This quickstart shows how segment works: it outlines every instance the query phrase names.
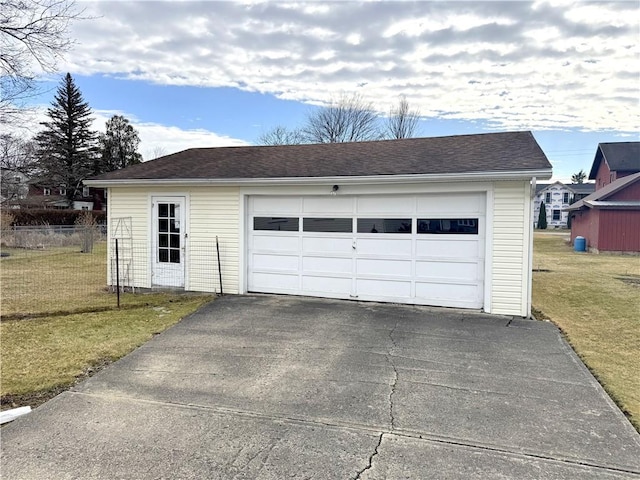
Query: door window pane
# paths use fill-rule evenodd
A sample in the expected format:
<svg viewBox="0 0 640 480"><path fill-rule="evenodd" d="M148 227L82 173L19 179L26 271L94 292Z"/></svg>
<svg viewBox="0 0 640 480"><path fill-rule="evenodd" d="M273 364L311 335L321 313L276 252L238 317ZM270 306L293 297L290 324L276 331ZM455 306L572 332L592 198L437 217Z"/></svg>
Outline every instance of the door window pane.
<svg viewBox="0 0 640 480"><path fill-rule="evenodd" d="M161 247L158 251L158 261L162 263L165 263L169 261L169 253L168 249L162 248Z"/></svg>
<svg viewBox="0 0 640 480"><path fill-rule="evenodd" d="M166 219L159 219L158 222L158 226L159 232L168 232L168 220Z"/></svg>
<svg viewBox="0 0 640 480"><path fill-rule="evenodd" d="M159 247L168 247L168 235L166 234L160 234L159 237Z"/></svg>
<svg viewBox="0 0 640 480"><path fill-rule="evenodd" d="M469 219L418 219L417 224L417 233L422 234L478 234L478 219L474 218Z"/></svg>
<svg viewBox="0 0 640 480"><path fill-rule="evenodd" d="M180 250L176 249L172 249L169 251L170 255L170 263L180 263Z"/></svg>
<svg viewBox="0 0 640 480"><path fill-rule="evenodd" d="M410 234L412 229L412 222L410 218L402 219L392 219L370 218L359 218L357 221L357 229L358 233L406 233Z"/></svg>
<svg viewBox="0 0 640 480"><path fill-rule="evenodd" d="M299 218L295 217L254 217L254 224L253 226L254 230L286 231L299 231Z"/></svg>
<svg viewBox="0 0 640 480"><path fill-rule="evenodd" d="M170 235L170 245L168 245L172 248L180 248L180 236L178 235Z"/></svg>
<svg viewBox="0 0 640 480"><path fill-rule="evenodd" d="M303 231L308 232L321 232L344 233L352 233L353 229L353 220L350 218L303 218Z"/></svg>
<svg viewBox="0 0 640 480"><path fill-rule="evenodd" d="M168 204L164 203L159 203L158 206L158 215L160 218L164 218L168 217Z"/></svg>

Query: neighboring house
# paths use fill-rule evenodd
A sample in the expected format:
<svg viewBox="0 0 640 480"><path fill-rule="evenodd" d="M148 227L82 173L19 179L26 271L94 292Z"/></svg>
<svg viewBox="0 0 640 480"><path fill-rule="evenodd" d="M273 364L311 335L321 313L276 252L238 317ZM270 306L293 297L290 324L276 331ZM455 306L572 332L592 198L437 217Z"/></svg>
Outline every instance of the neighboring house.
<svg viewBox="0 0 640 480"><path fill-rule="evenodd" d="M554 183L540 183L536 184L536 195L534 199L534 227L538 228L537 224L539 216L540 206L543 201L545 204L548 228L566 228L568 216L566 209L570 204L587 196L595 190L595 186L593 183L573 184L564 184L558 181Z"/></svg>
<svg viewBox="0 0 640 480"><path fill-rule="evenodd" d="M531 215L532 179L550 179L552 171L550 163L530 132L501 133L349 143L190 149L86 180L87 184L108 189L109 237L129 239L124 244L146 249L146 254L131 261L131 286L146 288L169 286L197 291L219 291L215 245L219 239L224 293L260 292L480 309L493 314L530 316L532 219ZM114 283L110 261L108 283ZM109 242L109 257L113 259L113 242Z"/></svg>
<svg viewBox="0 0 640 480"><path fill-rule="evenodd" d="M572 218L571 229L571 239L572 243L578 235L585 238L589 250L593 252L609 251L614 252L640 252L640 142L601 143L596 153L589 179L596 179L596 192L569 206L568 211Z"/></svg>
<svg viewBox="0 0 640 480"><path fill-rule="evenodd" d="M15 198L8 203L8 207L16 209L64 209L85 210L106 210L106 202L104 189L85 186L79 191L71 202L67 196L67 190L65 186L54 184L41 179L34 179L26 182L27 193L19 198Z"/></svg>
<svg viewBox="0 0 640 480"><path fill-rule="evenodd" d="M0 168L0 204L4 207L12 208L13 203L19 201L27 196L29 188L28 181L28 177L23 173L16 170L5 168Z"/></svg>
<svg viewBox="0 0 640 480"><path fill-rule="evenodd" d="M597 190L618 179L640 171L640 142L616 142L612 143L599 143L589 176L589 180L595 180Z"/></svg>

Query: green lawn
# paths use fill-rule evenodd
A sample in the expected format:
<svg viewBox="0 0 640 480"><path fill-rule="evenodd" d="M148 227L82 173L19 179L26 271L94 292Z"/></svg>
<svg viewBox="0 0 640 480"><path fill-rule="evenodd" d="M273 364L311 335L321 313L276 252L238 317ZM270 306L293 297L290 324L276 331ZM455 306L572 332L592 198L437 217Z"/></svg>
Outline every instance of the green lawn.
<svg viewBox="0 0 640 480"><path fill-rule="evenodd" d="M212 295L196 295L175 293L123 294L121 310L116 308L116 296L106 289L106 250L104 244L97 246L93 254L80 254L77 248L61 248L37 252L9 251L12 255L1 260L2 311L0 363L2 381L0 391L3 398L3 408L24 404L34 406L82 378L96 368L123 356L212 299Z"/></svg>
<svg viewBox="0 0 640 480"><path fill-rule="evenodd" d="M616 255L580 253L574 252L563 236L535 233L534 241L533 308L560 327L575 350L608 392L630 419L636 428L640 428L640 257Z"/></svg>

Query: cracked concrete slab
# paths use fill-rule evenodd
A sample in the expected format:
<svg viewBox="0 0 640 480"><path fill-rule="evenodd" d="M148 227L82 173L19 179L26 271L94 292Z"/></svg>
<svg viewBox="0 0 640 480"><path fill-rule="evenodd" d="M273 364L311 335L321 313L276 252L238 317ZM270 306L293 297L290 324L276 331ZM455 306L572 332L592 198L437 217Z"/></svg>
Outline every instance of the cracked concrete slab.
<svg viewBox="0 0 640 480"><path fill-rule="evenodd" d="M230 296L217 300L90 379L2 429L2 478L34 479L47 478L257 478L371 479L392 478L640 478L640 438L551 324L456 310L280 296Z"/></svg>

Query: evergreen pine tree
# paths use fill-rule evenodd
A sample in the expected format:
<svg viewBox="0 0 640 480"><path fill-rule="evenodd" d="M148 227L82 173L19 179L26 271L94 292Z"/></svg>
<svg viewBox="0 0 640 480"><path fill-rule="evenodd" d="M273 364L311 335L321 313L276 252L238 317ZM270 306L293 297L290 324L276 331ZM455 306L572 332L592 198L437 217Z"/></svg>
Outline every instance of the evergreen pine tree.
<svg viewBox="0 0 640 480"><path fill-rule="evenodd" d="M48 181L54 186L65 185L67 198L71 201L82 187L82 180L95 173L95 162L97 155L97 133L91 130L91 110L87 102L85 102L80 91L75 84L71 75L67 73L57 91L51 106L46 113L50 120L42 123L46 128L36 136L36 141L38 145L39 163Z"/></svg>
<svg viewBox="0 0 640 480"><path fill-rule="evenodd" d="M537 228L540 229L547 229L547 224L546 207L544 201L540 204L539 218L538 216Z"/></svg>

